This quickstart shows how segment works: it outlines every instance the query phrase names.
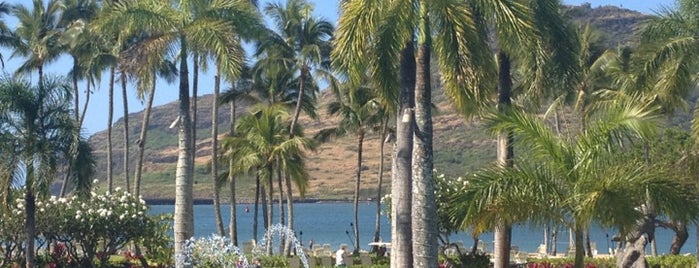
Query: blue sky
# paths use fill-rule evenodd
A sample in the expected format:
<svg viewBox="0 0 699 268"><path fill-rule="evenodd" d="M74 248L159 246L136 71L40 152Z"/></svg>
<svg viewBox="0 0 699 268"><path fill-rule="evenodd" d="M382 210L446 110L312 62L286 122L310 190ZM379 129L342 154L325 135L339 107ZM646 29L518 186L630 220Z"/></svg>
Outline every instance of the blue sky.
<svg viewBox="0 0 699 268"><path fill-rule="evenodd" d="M84 134L88 135L106 129L107 107L108 100L107 93L107 75L105 74L102 82L91 97L84 126ZM615 5L653 15L662 6L669 6L674 2L670 0L563 0L564 4L578 5L584 3L589 3L594 7L606 5ZM309 0L315 4L315 15L334 21L338 18L337 0ZM167 85L161 82L157 91L154 105L160 105L177 100L177 85ZM70 68L70 61L66 56L47 67L47 73L64 75ZM20 63L22 59L9 59L11 53L6 49L0 50L6 62L6 72L12 73ZM211 86L212 74L204 74L200 81L199 91L201 95L210 94L213 90ZM143 103L137 99L132 89L129 99L129 112L133 113L144 109ZM123 115L121 92L115 92L115 100L114 105L115 111L115 121ZM30 5L30 1L10 0L6 3ZM14 23L10 20L6 20L10 26ZM261 4L271 2L263 0ZM84 83L79 86L84 89ZM36 79L34 76L27 79Z"/></svg>

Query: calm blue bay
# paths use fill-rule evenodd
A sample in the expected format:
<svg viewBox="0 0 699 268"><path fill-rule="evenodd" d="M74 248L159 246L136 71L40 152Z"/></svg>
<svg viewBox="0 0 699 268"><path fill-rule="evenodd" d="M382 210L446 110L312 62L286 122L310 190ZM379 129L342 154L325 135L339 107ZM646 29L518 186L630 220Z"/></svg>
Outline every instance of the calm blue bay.
<svg viewBox="0 0 699 268"><path fill-rule="evenodd" d="M353 228L351 224L353 220L353 207L351 203L343 202L323 202L321 203L300 203L294 204L295 218L295 233L305 246L311 240L318 244L330 244L335 250L342 244L353 245ZM543 242L543 229L520 225L513 228L513 245L518 245L523 252L535 252L537 247ZM360 245L362 249L369 249L368 243L373 240L376 204L362 201L359 206L359 217ZM212 205L194 205L195 237L200 238L216 233L215 223ZM239 204L237 208L237 218L239 242L252 239L253 204ZM599 253L606 254L608 247L614 247L611 241L607 240L615 234L614 230L595 227L591 231L591 241L595 242ZM674 233L659 227L656 231L658 250L660 254L668 252ZM690 237L682 249L682 253L696 253L696 242L695 227L690 227ZM387 217L381 216L381 237L383 241L391 241L389 221ZM174 213L174 205L153 205L150 210L150 214ZM567 231L559 231L558 252L565 252L568 245L569 235ZM469 234L461 234L451 235L451 242L462 241L466 247L470 247L473 242ZM492 251L492 245L493 237L491 233L481 234L480 239L488 243L488 250ZM227 229L229 214L229 206L225 204L222 208L224 223ZM258 233L259 240L264 235L264 231L261 227ZM264 226L260 209L259 226ZM279 212L275 210L275 218Z"/></svg>

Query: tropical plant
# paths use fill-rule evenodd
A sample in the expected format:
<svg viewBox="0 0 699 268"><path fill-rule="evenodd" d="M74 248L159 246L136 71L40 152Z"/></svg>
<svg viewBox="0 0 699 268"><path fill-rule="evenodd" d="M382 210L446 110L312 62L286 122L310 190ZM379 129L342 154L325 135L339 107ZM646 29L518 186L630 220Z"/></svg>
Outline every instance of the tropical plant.
<svg viewBox="0 0 699 268"><path fill-rule="evenodd" d="M15 39L12 32L4 21L0 19L0 46L11 46L12 42L11 41ZM0 4L0 17L11 13L11 6L6 3L3 0ZM1 53L0 56L0 66L4 67L4 59Z"/></svg>
<svg viewBox="0 0 699 268"><path fill-rule="evenodd" d="M297 85L291 88L283 88L282 90L292 90L296 92L284 92L296 96L296 104L292 120L291 127L293 128L297 122L302 108L303 99L308 89L310 96L315 96L315 92L319 90L312 71L325 73L329 66L329 58L331 46L330 40L334 31L332 23L326 20L312 17L313 6L305 0L290 0L284 5L277 3L270 3L264 7L265 14L271 18L275 29L267 33L262 39L258 47L257 57L264 55L262 61L271 61L293 72Z"/></svg>
<svg viewBox="0 0 699 268"><path fill-rule="evenodd" d="M232 137L236 135L235 127L236 127L237 116L236 109L238 101L250 98L249 94L251 90L251 77L250 68L246 66L243 70L240 78L230 83L231 87L218 97L216 105L222 105L228 103L230 111L230 120L228 137ZM230 211L229 228L229 237L234 245L238 245L236 209L236 178L234 170L234 163L233 159L225 159L229 169L223 173L216 184L220 186L228 184L229 188ZM253 240L257 241L257 217L255 216L253 220ZM255 199L254 214L258 216L258 199ZM225 177L226 183L220 182ZM252 102L258 102L258 100L252 100Z"/></svg>
<svg viewBox="0 0 699 268"><path fill-rule="evenodd" d="M113 30L123 36L130 36L135 33L146 32L151 33L158 37L146 40L142 45L142 55L148 55L154 51L165 51L171 47L179 47L179 126L178 161L175 183L177 205L175 211L175 253L178 254L182 248L182 243L193 235L193 166L192 133L190 111L188 65L189 47L198 48L206 48L216 60L223 73L234 76L238 73L243 63L243 52L240 42L239 34L245 34L247 29L254 28L260 24L257 14L248 1L234 0L210 1L202 5L201 16L192 16L194 1L182 1L176 5L169 2L157 1L121 1L105 5L103 14L96 25L98 29Z"/></svg>
<svg viewBox="0 0 699 268"><path fill-rule="evenodd" d="M61 19L61 13L64 8L63 2L59 0L48 1L44 7L44 1L38 0L33 0L33 9L29 10L25 5L15 5L12 9L12 14L18 19L18 23L13 35L15 39L10 42L10 48L14 50L11 57L21 56L26 58L25 62L16 69L16 74L26 74L37 70L39 85L43 79L45 64L49 63L58 59L62 51L59 40L61 33L59 26Z"/></svg>
<svg viewBox="0 0 699 268"><path fill-rule="evenodd" d="M236 126L236 136L224 138L223 147L226 151L226 157L234 162L231 171L235 174L240 174L244 172L252 172L266 184L268 203L267 224L272 223L271 205L273 180L276 170L294 182L302 196L306 191L308 175L305 166L305 151L314 149L315 145L312 139L304 137L302 130L299 126L295 126L293 138L288 135L290 117L283 106L279 105L266 106L258 105L250 110L250 114L240 118ZM271 251L271 247L267 246L268 250Z"/></svg>
<svg viewBox="0 0 699 268"><path fill-rule="evenodd" d="M354 250L357 254L360 248L359 241L358 205L361 181L363 153L363 148L366 135L380 126L385 117L380 102L375 98L374 89L367 85L360 85L355 87L348 84L344 84L337 87L332 87L337 100L328 104L328 114L332 116L340 116L340 121L338 126L320 130L314 138L323 142L332 137L344 136L350 134L356 135L357 141L357 160L354 199L353 198L354 208Z"/></svg>
<svg viewBox="0 0 699 268"><path fill-rule="evenodd" d="M34 86L25 81L3 78L0 84L0 135L2 142L3 155L9 157L3 177L2 188L4 197L9 197L8 191L11 185L23 185L25 210L25 239L26 267L35 267L36 205L36 196L48 194L48 188L57 172L60 161L68 159L77 150L73 145L78 144L79 136L79 131L71 110L71 101L70 86L63 83L57 78L42 80L42 84Z"/></svg>
<svg viewBox="0 0 699 268"><path fill-rule="evenodd" d="M670 216L686 220L697 218L697 204L691 189L682 183L662 175L662 170L650 170L642 163L642 159L628 157L631 145L653 135L657 117L653 106L640 101L637 96L617 100L604 108L598 109L585 124L584 130L571 136L558 134L533 115L514 110L489 118L493 131L511 131L514 135L517 148L522 148L527 158L516 158L517 166L496 166L485 170L468 179L462 190L452 198L452 216L464 226L474 226L474 231L479 232L494 228L493 223L503 221L510 224L526 221L536 223L561 222L575 231L575 267L583 267L583 231L593 222L618 228L624 237L636 237L627 241L637 241L639 233L634 232L639 219L644 216L638 208L645 205L647 190L653 200L664 200L653 205Z"/></svg>

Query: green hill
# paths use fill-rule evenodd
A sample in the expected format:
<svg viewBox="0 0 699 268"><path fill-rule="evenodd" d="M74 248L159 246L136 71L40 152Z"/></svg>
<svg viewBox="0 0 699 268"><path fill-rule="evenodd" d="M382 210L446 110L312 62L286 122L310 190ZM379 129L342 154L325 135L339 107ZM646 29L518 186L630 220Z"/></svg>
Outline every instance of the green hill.
<svg viewBox="0 0 699 268"><path fill-rule="evenodd" d="M434 138L435 166L438 172L454 176L462 175L495 160L495 140L482 129L478 121L468 121L456 114L439 90L435 90L434 99L439 111L434 118ZM177 117L177 102L154 107L147 138L144 174L142 184L142 195L147 198L172 198L174 194L174 180L177 155L177 129L168 127ZM356 168L356 141L350 136L320 146L317 152L309 153L308 165L310 186L306 198L350 199L353 194L354 172ZM632 33L648 15L611 6L592 8L588 5L576 6L564 6L563 10L568 17L581 24L589 23L607 35L606 44L610 46L633 43ZM212 97L208 95L198 98L197 138L195 178L195 198L211 198L212 185L208 166L211 150L210 142ZM379 153L379 138L371 134L366 140L363 167L362 199L375 197L378 175ZM113 127L113 166L115 185L124 186L123 165L123 120L119 120ZM325 92L319 99L320 120L312 120L306 117L301 117L301 124L306 127L307 135L311 135L321 129L332 126L339 119L329 117L325 112L325 107L332 97ZM105 180L107 140L105 130L92 135L89 140L95 151L98 165L98 179ZM129 114L130 134L130 176L133 181L137 149L136 142L141 129L142 112ZM238 182L238 195L242 201L251 201L254 194L254 181L250 178L240 178ZM225 133L229 127L229 108L222 107L219 114L220 133ZM386 157L384 179L384 186L390 187L390 161L391 145L387 144L385 149ZM244 114L246 105L239 105L236 114Z"/></svg>

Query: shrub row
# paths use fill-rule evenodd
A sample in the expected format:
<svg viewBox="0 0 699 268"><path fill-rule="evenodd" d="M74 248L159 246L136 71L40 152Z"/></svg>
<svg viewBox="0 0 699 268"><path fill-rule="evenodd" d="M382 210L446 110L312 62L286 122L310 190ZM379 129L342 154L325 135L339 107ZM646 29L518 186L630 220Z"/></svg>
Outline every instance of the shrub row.
<svg viewBox="0 0 699 268"><path fill-rule="evenodd" d="M152 261L161 262L172 262L172 240L168 234L171 224L171 216L149 216L145 201L118 188L113 193L92 193L87 197L75 197L59 198L54 196L38 199L36 209L36 232L34 238L37 243L38 255L41 266L56 267L93 267L96 259L101 266L105 266L110 257L116 254L130 244L139 245ZM22 198L12 199L5 209L0 210L0 244L2 255L0 266L23 262L26 238L24 225L25 221L25 204ZM127 254L131 257L143 259L143 254Z"/></svg>

